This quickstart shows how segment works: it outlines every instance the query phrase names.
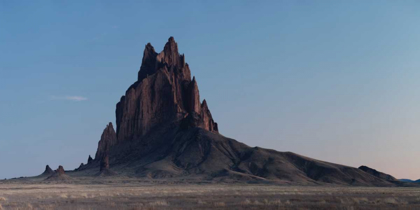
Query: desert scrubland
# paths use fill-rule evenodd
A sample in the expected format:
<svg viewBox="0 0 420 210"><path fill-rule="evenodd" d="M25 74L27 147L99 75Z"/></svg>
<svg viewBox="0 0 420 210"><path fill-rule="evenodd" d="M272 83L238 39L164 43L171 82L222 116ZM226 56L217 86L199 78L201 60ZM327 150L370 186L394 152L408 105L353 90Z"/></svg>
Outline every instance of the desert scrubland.
<svg viewBox="0 0 420 210"><path fill-rule="evenodd" d="M163 185L123 183L97 184L32 184L2 183L0 187L0 209L136 209L420 209L420 188L408 188L348 187L312 186L288 186L219 184L172 184Z"/></svg>

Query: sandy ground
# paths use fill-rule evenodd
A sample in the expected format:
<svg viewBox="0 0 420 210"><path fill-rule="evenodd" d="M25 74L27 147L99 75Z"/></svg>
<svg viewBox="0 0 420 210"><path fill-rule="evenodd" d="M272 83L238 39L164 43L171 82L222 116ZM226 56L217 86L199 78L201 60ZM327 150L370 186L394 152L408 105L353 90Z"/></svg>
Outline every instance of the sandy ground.
<svg viewBox="0 0 420 210"><path fill-rule="evenodd" d="M168 185L134 184L92 184L88 185L78 184L6 184L0 184L0 209L420 209L420 188L390 188L356 187L282 186L257 185L209 184L201 184L190 185L186 184Z"/></svg>

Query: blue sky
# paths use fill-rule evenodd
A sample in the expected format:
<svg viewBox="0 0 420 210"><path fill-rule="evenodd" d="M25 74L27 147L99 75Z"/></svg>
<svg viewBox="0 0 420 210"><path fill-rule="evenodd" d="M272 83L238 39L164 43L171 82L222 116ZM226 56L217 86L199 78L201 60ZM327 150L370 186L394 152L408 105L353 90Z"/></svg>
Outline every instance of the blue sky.
<svg viewBox="0 0 420 210"><path fill-rule="evenodd" d="M0 178L36 175L42 172L47 163L55 169L60 163L67 169L73 169L95 152L101 134L107 123L114 120L115 104L136 78L145 44L150 42L159 52L170 36L174 36L198 82L202 99L206 99L222 134L250 145L285 151L291 151L318 159L353 166L367 165L400 178L420 178L420 73L420 1L332 1L127 1L122 2L109 1L0 1L0 168Z"/></svg>

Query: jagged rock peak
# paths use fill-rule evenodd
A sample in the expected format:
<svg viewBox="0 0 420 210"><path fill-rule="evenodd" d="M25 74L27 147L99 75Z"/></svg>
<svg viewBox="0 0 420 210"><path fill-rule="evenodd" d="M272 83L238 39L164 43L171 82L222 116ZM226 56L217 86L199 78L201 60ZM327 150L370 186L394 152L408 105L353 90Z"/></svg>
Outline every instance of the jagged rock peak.
<svg viewBox="0 0 420 210"><path fill-rule="evenodd" d="M92 157L89 155L87 163L89 164L90 163L93 161Z"/></svg>
<svg viewBox="0 0 420 210"><path fill-rule="evenodd" d="M188 95L187 93L188 99L188 110L189 112L193 112L200 113L201 110L200 99L199 91L197 83L195 79L195 77L193 77L193 79L190 84L188 88Z"/></svg>
<svg viewBox="0 0 420 210"><path fill-rule="evenodd" d="M46 166L45 172L53 172L53 170L49 167L51 166L47 165Z"/></svg>
<svg viewBox="0 0 420 210"><path fill-rule="evenodd" d="M109 123L103 131L100 141L98 143L98 148L95 156L95 160L99 159L107 153L111 147L117 143L117 138L116 133L111 122L109 122Z"/></svg>
<svg viewBox="0 0 420 210"><path fill-rule="evenodd" d="M155 74L157 69L156 68L157 65L156 58L158 54L155 51L154 47L149 43L145 46L145 48L143 54L142 64L138 73L138 82L140 82L145 78L150 75Z"/></svg>
<svg viewBox="0 0 420 210"><path fill-rule="evenodd" d="M201 115L203 119L203 124L204 122L203 128L209 131L216 132L218 132L218 124L215 122L214 121L210 111L207 104L207 101L204 99L201 105Z"/></svg>
<svg viewBox="0 0 420 210"><path fill-rule="evenodd" d="M65 174L65 170L64 170L63 166L60 165L56 171L55 169L55 173L61 175Z"/></svg>
<svg viewBox="0 0 420 210"><path fill-rule="evenodd" d="M54 172L50 167L49 165L46 165L45 169L43 173L40 175L49 175L54 173Z"/></svg>
<svg viewBox="0 0 420 210"><path fill-rule="evenodd" d="M193 123L186 123L197 127L201 127L214 132L218 132L207 106L203 113L200 101L198 86L195 78L191 79L191 73L189 67L185 62L185 56L178 53L178 46L173 37L170 37L164 47L163 51L157 54L154 49L150 44L146 45L137 81L129 87L124 96L122 96L116 107L116 138L119 143L128 140L139 140L152 129L157 126L162 126L167 124L181 121L191 113L196 113L196 116L190 116Z"/></svg>
<svg viewBox="0 0 420 210"><path fill-rule="evenodd" d="M169 65L170 66L177 66L180 64L182 64L182 60L183 60L180 56L178 50L178 46L173 37L172 36L167 40L169 41L165 44L164 49L157 57L157 59L158 61Z"/></svg>

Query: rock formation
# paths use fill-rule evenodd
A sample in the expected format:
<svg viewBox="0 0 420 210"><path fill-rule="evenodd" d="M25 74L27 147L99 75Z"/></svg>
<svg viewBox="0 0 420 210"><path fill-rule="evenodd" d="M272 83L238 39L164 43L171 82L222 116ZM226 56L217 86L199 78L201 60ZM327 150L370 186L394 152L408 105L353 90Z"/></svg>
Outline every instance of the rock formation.
<svg viewBox="0 0 420 210"><path fill-rule="evenodd" d="M185 56L178 53L178 46L173 37L170 37L162 52L157 53L149 42L144 49L142 62L137 77L137 81L129 87L116 106L116 133L111 122L103 131L94 160L89 160L87 165L80 167L76 173L104 175L113 174L110 168L122 175L155 178L170 178L190 176L197 180L230 181L251 181L274 182L286 184L329 184L375 186L396 186L392 178L368 170L360 169L317 160L289 152L281 152L249 146L219 134L218 126L213 119L206 100L201 101L196 77L191 78L190 66L185 62Z"/></svg>
<svg viewBox="0 0 420 210"><path fill-rule="evenodd" d="M92 162L93 160L91 156L89 155L87 162L88 164Z"/></svg>
<svg viewBox="0 0 420 210"><path fill-rule="evenodd" d="M109 168L109 155L105 155L101 158L100 167L100 171L108 170Z"/></svg>
<svg viewBox="0 0 420 210"><path fill-rule="evenodd" d="M78 168L75 169L76 171L81 169L85 166L84 163L81 163Z"/></svg>
<svg viewBox="0 0 420 210"><path fill-rule="evenodd" d="M99 160L108 153L110 147L116 144L117 142L116 132L115 131L111 122L106 126L106 127L102 133L100 141L98 142L98 146L97 151L95 156L95 160Z"/></svg>
<svg viewBox="0 0 420 210"><path fill-rule="evenodd" d="M109 159L109 155L107 151L105 154L101 156L99 169L100 169L99 173L95 174L98 176L113 176L118 174L111 170L110 171Z"/></svg>
<svg viewBox="0 0 420 210"><path fill-rule="evenodd" d="M63 166L60 165L58 168L58 169L55 170L55 174L56 173L60 175L66 174L65 173Z"/></svg>
<svg viewBox="0 0 420 210"><path fill-rule="evenodd" d="M46 167L44 171L41 175L42 176L49 176L55 172L49 167L51 166L47 165L46 166Z"/></svg>
<svg viewBox="0 0 420 210"><path fill-rule="evenodd" d="M201 105L198 88L195 79L191 80L191 75L189 66L185 61L185 56L178 53L178 47L173 37L170 37L162 52L156 53L150 43L146 45L143 55L142 65L138 74L138 79L134 84L130 86L125 95L120 100L116 107L117 138L119 142L134 140L139 140L152 129L165 123L179 121L194 113L200 116L200 123L196 125L212 132L218 132L217 125L213 120L206 103ZM199 110L204 106L206 110L202 112Z"/></svg>
<svg viewBox="0 0 420 210"><path fill-rule="evenodd" d="M69 176L65 174L65 170L64 170L63 166L60 165L54 172L54 173L45 180L52 181L59 181L68 180L69 178Z"/></svg>

